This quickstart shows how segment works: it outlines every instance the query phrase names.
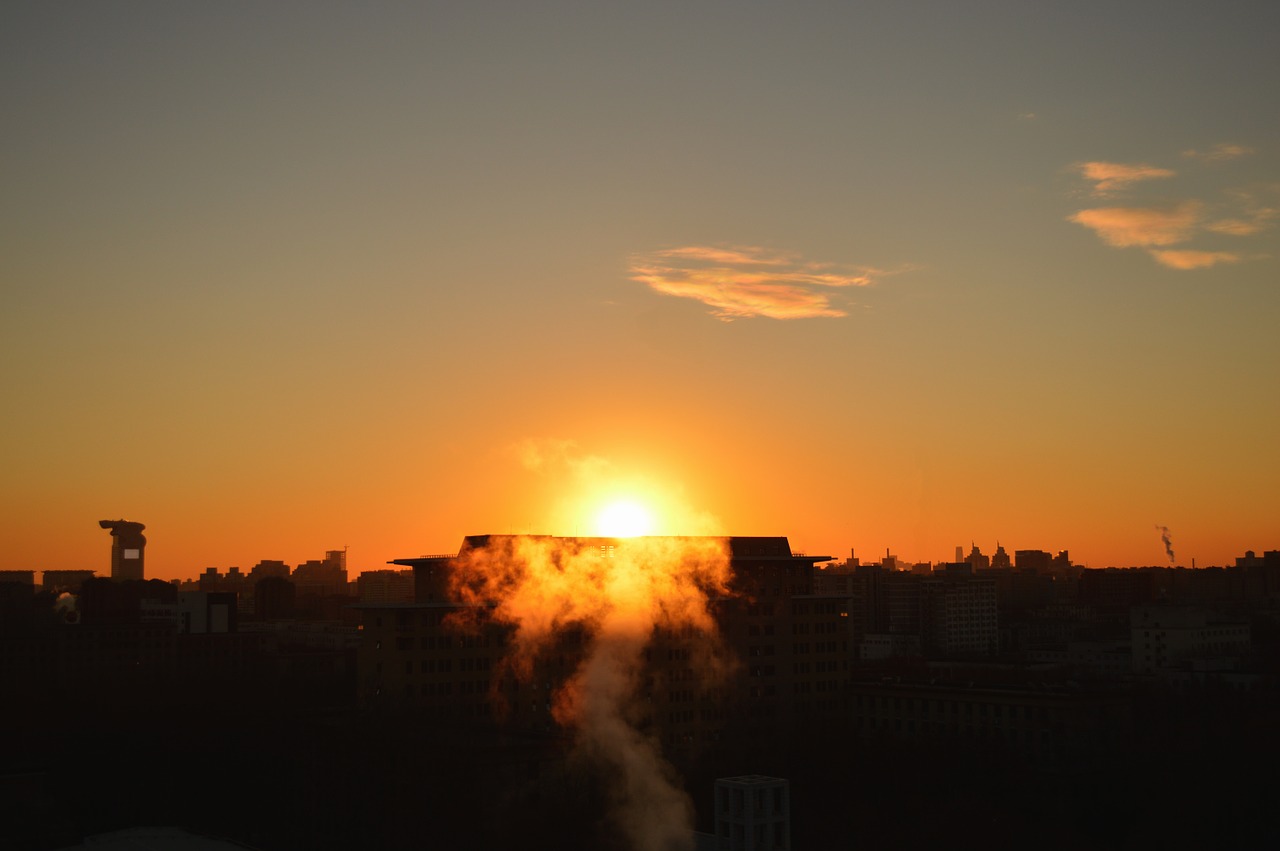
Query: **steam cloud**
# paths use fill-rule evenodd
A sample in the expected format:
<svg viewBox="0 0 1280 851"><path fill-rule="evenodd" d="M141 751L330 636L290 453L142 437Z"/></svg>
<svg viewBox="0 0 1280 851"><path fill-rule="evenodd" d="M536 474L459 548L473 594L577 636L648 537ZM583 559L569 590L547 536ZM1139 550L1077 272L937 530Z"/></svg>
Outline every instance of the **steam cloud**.
<svg viewBox="0 0 1280 851"><path fill-rule="evenodd" d="M527 681L541 656L550 652L567 632L580 631L587 636L584 658L576 671L555 693L553 714L557 722L575 733L575 750L606 768L616 780L614 817L637 851L672 851L692 848L692 806L656 743L637 726L642 710L638 693L645 649L656 629L688 630L709 640L697 642L704 654L700 665L716 673L716 628L707 606L710 594L725 593L730 576L726 541L718 538L664 538L586 539L516 536L490 539L489 547L469 549L459 555L453 581L455 594L467 603L493 605L492 616L514 628L505 668Z"/></svg>
<svg viewBox="0 0 1280 851"><path fill-rule="evenodd" d="M1174 564L1175 560L1175 556L1171 540L1171 533L1167 526L1157 524L1155 528L1161 532L1161 538L1165 548L1170 564Z"/></svg>

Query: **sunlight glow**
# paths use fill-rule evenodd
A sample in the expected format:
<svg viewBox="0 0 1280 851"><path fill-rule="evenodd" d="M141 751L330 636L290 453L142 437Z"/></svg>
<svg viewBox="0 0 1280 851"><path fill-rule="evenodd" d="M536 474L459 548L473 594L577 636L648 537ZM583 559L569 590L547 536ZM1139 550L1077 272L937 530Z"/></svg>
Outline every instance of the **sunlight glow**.
<svg viewBox="0 0 1280 851"><path fill-rule="evenodd" d="M641 504L630 500L619 500L610 503L600 510L595 518L596 534L605 537L633 537L651 534L653 530L653 519L650 512Z"/></svg>

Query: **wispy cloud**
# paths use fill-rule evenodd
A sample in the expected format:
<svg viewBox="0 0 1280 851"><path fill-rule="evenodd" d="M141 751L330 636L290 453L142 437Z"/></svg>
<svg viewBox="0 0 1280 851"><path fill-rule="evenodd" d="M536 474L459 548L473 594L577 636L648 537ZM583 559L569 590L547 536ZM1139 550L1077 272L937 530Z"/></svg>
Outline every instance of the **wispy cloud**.
<svg viewBox="0 0 1280 851"><path fill-rule="evenodd" d="M772 254L758 248L731 248L707 246L683 246L654 253L664 258L734 265L748 265L781 266L791 263L791 258L781 254Z"/></svg>
<svg viewBox="0 0 1280 851"><path fill-rule="evenodd" d="M1247 236L1255 234L1263 230L1267 226L1260 220L1247 221L1241 219L1229 218L1208 223L1204 226L1206 230L1215 233L1234 236Z"/></svg>
<svg viewBox="0 0 1280 851"><path fill-rule="evenodd" d="M662 294L694 299L712 308L712 314L725 321L750 317L785 319L846 316L848 312L833 301L833 292L843 288L867 286L885 272L869 268L842 268L832 264L807 261L792 254L771 251L758 247L720 247L695 245L667 249L631 257L629 270L631 278Z"/></svg>
<svg viewBox="0 0 1280 851"><path fill-rule="evenodd" d="M1236 254L1228 252L1218 252L1191 250L1162 250L1152 249L1148 252L1158 262L1170 268L1181 270L1190 270L1210 267L1222 263L1237 263L1241 258Z"/></svg>
<svg viewBox="0 0 1280 851"><path fill-rule="evenodd" d="M583 452L574 440L554 438L527 438L509 447L518 457L523 467L532 473L563 475L566 471L580 478L596 477L610 466L610 462L604 458Z"/></svg>
<svg viewBox="0 0 1280 851"><path fill-rule="evenodd" d="M1213 162L1219 162L1237 159L1255 153L1255 149L1238 144L1226 143L1219 143L1203 151L1191 149L1182 152L1183 157Z"/></svg>
<svg viewBox="0 0 1280 851"><path fill-rule="evenodd" d="M1127 188L1132 184L1140 181L1173 177L1176 173L1169 169L1142 164L1127 164L1095 161L1076 164L1080 172L1087 180L1094 182L1093 193L1098 196L1105 196Z"/></svg>
<svg viewBox="0 0 1280 851"><path fill-rule="evenodd" d="M1215 233L1234 236L1250 236L1267 229L1280 213L1274 205L1276 197L1280 197L1280 185L1264 185L1250 188L1235 189L1227 193L1232 208L1236 215L1211 222L1205 225L1205 229Z"/></svg>
<svg viewBox="0 0 1280 851"><path fill-rule="evenodd" d="M1164 246L1176 244L1185 240L1191 235L1199 219L1201 204L1195 201L1187 201L1173 207L1161 208L1109 207L1086 209L1069 216L1069 220L1094 230L1103 241L1115 247L1144 246Z"/></svg>

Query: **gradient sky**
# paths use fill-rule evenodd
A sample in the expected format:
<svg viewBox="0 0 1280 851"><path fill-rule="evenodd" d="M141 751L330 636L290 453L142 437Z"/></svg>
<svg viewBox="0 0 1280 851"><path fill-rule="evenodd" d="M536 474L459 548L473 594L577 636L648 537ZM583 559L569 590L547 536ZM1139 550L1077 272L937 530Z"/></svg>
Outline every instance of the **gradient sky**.
<svg viewBox="0 0 1280 851"><path fill-rule="evenodd" d="M800 552L949 561L956 546L1065 549L1087 566L1167 563L1157 524L1169 527L1178 563L1225 564L1245 550L1280 549L1280 3L433 3L5 3L0 9L1 314L0 569L109 568L106 517L146 523L148 575L170 579L273 557L293 564L348 545L352 569L375 569L391 558L455 550L466 533L589 533L593 507L626 493L653 505L662 532L786 535Z"/></svg>

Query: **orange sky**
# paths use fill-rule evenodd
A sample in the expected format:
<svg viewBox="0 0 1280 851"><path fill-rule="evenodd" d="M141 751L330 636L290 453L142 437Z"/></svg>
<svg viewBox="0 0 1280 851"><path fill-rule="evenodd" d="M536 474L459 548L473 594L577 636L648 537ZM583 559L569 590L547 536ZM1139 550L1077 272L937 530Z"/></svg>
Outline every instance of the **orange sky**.
<svg viewBox="0 0 1280 851"><path fill-rule="evenodd" d="M293 564L348 545L353 570L456 547L465 534L588 531L597 503L626 492L653 502L664 532L786 535L800 552L945 561L956 547L1066 549L1088 566L1168 563L1156 525L1169 527L1179 563L1226 564L1247 549L1280 549L1279 247L1280 120L1272 106L1280 74L1273 3L1235 14L1140 4L1100 13L980 3L961 12L941 3L926 16L860 7L646 9L513 4L494 16L472 8L365 10L278 4L262 9L103 7L67 17L46 4L0 10L0 94L14 120L0 144L10 177L1 203L0 532L6 542L0 569L108 568L109 537L96 521L121 518L146 523L148 575L173 578L275 558Z"/></svg>

